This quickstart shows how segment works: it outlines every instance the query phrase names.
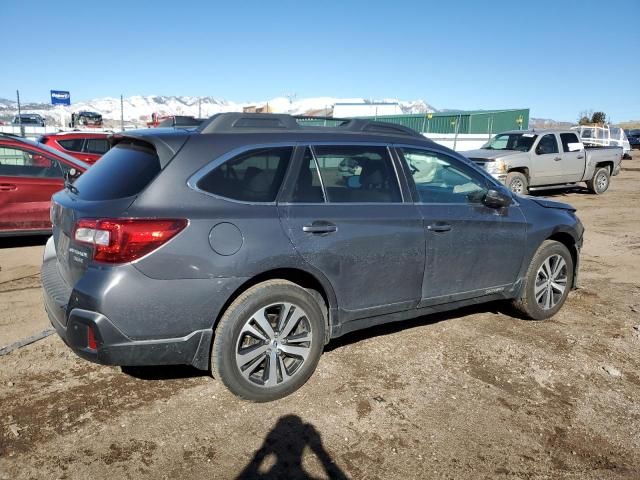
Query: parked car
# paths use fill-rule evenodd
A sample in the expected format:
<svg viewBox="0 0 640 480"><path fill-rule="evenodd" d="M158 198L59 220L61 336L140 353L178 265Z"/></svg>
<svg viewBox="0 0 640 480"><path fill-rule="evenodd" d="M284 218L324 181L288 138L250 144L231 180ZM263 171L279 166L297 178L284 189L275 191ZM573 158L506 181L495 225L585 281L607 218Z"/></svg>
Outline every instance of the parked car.
<svg viewBox="0 0 640 480"><path fill-rule="evenodd" d="M72 113L71 118L70 127L84 126L91 127L103 127L103 119L102 115L96 112L86 111L81 111Z"/></svg>
<svg viewBox="0 0 640 480"><path fill-rule="evenodd" d="M105 153L111 148L108 139L110 133L90 132L64 132L62 133L42 135L37 141L72 156L89 164L94 164Z"/></svg>
<svg viewBox="0 0 640 480"><path fill-rule="evenodd" d="M76 181L72 188L56 193L52 204L53 236L46 244L42 268L46 310L55 329L73 351L92 362L116 365L189 364L211 372L235 394L255 401L268 401L288 395L305 383L316 367L325 343L357 329L494 300L511 300L525 318L544 319L556 314L575 285L584 229L571 206L558 202L516 196L490 175L456 153L405 127L360 119L347 121L336 127L302 127L289 115L229 113L214 116L196 130L154 129L124 132L115 136L115 147ZM339 172L342 161L358 163L357 181L345 181Z"/></svg>
<svg viewBox="0 0 640 480"><path fill-rule="evenodd" d="M589 190L595 194L602 194L609 188L610 177L619 174L623 152L621 147L587 147L579 139L576 132L569 130L534 130L522 131L518 130L498 134L480 149L464 152L467 157L504 184L515 193L524 194L536 190L574 186L585 182Z"/></svg>
<svg viewBox="0 0 640 480"><path fill-rule="evenodd" d="M0 236L51 233L50 208L51 195L63 188L65 175L70 179L77 176L88 168L87 164L52 148L18 136L0 133Z"/></svg>
<svg viewBox="0 0 640 480"><path fill-rule="evenodd" d="M23 113L15 116L12 122L13 125L35 126L39 126L44 127L46 122L44 118L40 114L35 114Z"/></svg>
<svg viewBox="0 0 640 480"><path fill-rule="evenodd" d="M640 129L631 129L629 130L625 130L626 135L630 144L631 149L640 149Z"/></svg>

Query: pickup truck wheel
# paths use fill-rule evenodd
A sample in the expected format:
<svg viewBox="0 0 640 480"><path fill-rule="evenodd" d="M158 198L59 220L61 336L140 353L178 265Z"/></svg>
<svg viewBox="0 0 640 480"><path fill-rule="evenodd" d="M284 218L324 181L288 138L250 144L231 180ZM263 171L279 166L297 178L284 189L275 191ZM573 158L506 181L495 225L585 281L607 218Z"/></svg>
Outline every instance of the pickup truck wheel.
<svg viewBox="0 0 640 480"><path fill-rule="evenodd" d="M587 181L587 186L590 192L598 195L604 193L608 189L610 181L610 175L608 167L601 167L596 170L592 179Z"/></svg>
<svg viewBox="0 0 640 480"><path fill-rule="evenodd" d="M314 296L305 289L287 280L269 280L252 287L242 294L227 308L216 329L211 355L211 366L214 377L220 379L231 392L242 398L258 402L272 401L290 394L302 386L314 372L323 350L325 335L325 323L322 310Z"/></svg>
<svg viewBox="0 0 640 480"><path fill-rule="evenodd" d="M529 266L522 288L520 297L513 302L513 306L528 319L541 320L549 318L556 314L563 305L573 285L573 279L574 269L572 256L565 245L557 241L547 240L540 245Z"/></svg>
<svg viewBox="0 0 640 480"><path fill-rule="evenodd" d="M507 176L506 182L506 186L513 192L517 194L524 195L528 194L528 182L527 177L523 173L517 172L510 172Z"/></svg>

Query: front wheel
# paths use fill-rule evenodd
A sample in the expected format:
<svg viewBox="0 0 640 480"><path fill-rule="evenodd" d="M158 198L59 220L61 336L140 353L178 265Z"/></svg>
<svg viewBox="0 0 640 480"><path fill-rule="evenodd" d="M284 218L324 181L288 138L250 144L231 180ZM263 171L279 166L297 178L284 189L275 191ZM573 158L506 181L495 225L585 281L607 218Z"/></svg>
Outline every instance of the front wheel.
<svg viewBox="0 0 640 480"><path fill-rule="evenodd" d="M514 307L528 319L541 320L549 318L556 314L563 305L573 285L574 269L573 258L565 245L556 241L547 240L539 247L530 264L523 284L520 298L514 301Z"/></svg>
<svg viewBox="0 0 640 480"><path fill-rule="evenodd" d="M596 170L592 179L587 181L587 186L590 192L597 195L604 193L608 189L610 182L610 175L608 167L601 167Z"/></svg>
<svg viewBox="0 0 640 480"><path fill-rule="evenodd" d="M270 280L252 287L238 297L223 314L215 333L211 357L212 371L215 377L220 379L231 392L240 397L257 402L271 401L287 396L302 386L314 372L323 350L325 334L325 323L322 310L313 295L303 288L287 280Z"/></svg>
<svg viewBox="0 0 640 480"><path fill-rule="evenodd" d="M523 173L519 172L511 172L507 175L506 182L506 186L513 192L520 195L526 195L528 192L528 179Z"/></svg>

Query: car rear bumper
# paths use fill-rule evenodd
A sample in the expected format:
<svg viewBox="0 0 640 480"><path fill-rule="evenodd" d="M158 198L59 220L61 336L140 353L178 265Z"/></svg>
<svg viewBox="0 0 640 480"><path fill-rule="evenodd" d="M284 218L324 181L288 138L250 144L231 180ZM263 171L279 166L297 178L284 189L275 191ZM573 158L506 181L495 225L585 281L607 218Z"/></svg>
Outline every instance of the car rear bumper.
<svg viewBox="0 0 640 480"><path fill-rule="evenodd" d="M118 269L88 270L80 281L72 288L68 286L59 271L52 239L46 245L41 273L45 308L51 323L62 340L80 357L101 364L127 366L186 364L205 370L209 368L209 359L214 321L231 292L243 279L219 279L214 282L206 280L155 280L145 276L131 265ZM93 334L97 348L89 348L89 329Z"/></svg>

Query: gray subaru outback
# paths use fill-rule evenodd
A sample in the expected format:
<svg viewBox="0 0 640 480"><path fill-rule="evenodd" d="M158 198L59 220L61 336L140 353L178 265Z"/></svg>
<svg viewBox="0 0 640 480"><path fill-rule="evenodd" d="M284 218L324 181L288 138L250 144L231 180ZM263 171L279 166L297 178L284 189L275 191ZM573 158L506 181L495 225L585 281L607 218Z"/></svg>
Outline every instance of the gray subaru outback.
<svg viewBox="0 0 640 480"><path fill-rule="evenodd" d="M288 395L303 385L315 369L326 343L353 330L495 300L510 300L525 318L544 319L557 313L575 284L584 229L571 206L543 199L517 196L458 154L400 126L356 119L338 122L332 127L316 127L288 115L218 114L195 129L151 129L113 135L113 148L92 168L53 197L51 216L54 231L45 248L42 270L46 310L60 337L81 357L98 363L125 366L187 364L210 371L235 394L254 401L269 401Z"/></svg>

